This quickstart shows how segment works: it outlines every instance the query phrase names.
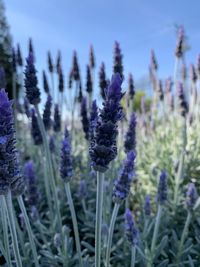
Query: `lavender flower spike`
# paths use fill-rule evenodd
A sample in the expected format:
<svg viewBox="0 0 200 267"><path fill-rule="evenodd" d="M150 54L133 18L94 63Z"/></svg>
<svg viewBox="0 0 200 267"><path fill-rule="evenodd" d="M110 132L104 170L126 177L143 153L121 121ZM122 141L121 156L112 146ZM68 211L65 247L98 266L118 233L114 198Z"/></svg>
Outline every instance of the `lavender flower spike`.
<svg viewBox="0 0 200 267"><path fill-rule="evenodd" d="M181 58L183 56L184 50L184 43L185 37L184 32L184 28L181 26L178 30L178 37L176 47L175 54L177 58Z"/></svg>
<svg viewBox="0 0 200 267"><path fill-rule="evenodd" d="M32 109L31 116L32 120L31 129L31 134L35 145L41 145L43 142L42 136L40 131L38 123L36 113L35 115L35 111L36 110Z"/></svg>
<svg viewBox="0 0 200 267"><path fill-rule="evenodd" d="M43 88L44 90L48 95L49 91L49 86L46 74L44 70L43 69L43 74L42 72L43 78Z"/></svg>
<svg viewBox="0 0 200 267"><path fill-rule="evenodd" d="M135 225L135 224L132 213L129 209L126 209L125 216L125 229L126 235L128 240L132 246L136 246L138 244L139 240L139 232Z"/></svg>
<svg viewBox="0 0 200 267"><path fill-rule="evenodd" d="M58 104L55 105L54 114L54 123L53 127L55 132L60 132L61 130L61 116L59 110Z"/></svg>
<svg viewBox="0 0 200 267"><path fill-rule="evenodd" d="M114 47L114 60L113 73L119 73L122 79L123 79L123 65L122 63L123 55L122 55L119 43L116 40Z"/></svg>
<svg viewBox="0 0 200 267"><path fill-rule="evenodd" d="M124 94L121 91L121 86L122 80L119 74L113 75L111 83L107 90L106 99L103 104L103 108L101 111L95 132L95 139L91 142L89 151L92 163L93 168L98 171L102 172L106 171L110 162L116 157L117 153L116 138L118 133L117 126L117 122L122 118L123 114L122 108L120 102Z"/></svg>
<svg viewBox="0 0 200 267"><path fill-rule="evenodd" d="M113 201L116 203L120 203L124 200L125 200L129 193L131 184L134 174L134 163L136 155L135 154L133 151L130 151L127 155L127 157L124 163L122 170L120 171L118 179L114 182L113 197Z"/></svg>
<svg viewBox="0 0 200 267"><path fill-rule="evenodd" d="M0 120L0 156L1 154L0 161L0 195L8 193L9 189L16 189L20 185L22 185L22 192L23 190L23 185L21 184L22 178L19 168L18 157L15 145L16 143L14 126L14 122L12 106L12 102L8 98L7 94L4 89L0 89L0 115L1 113Z"/></svg>
<svg viewBox="0 0 200 267"><path fill-rule="evenodd" d="M88 141L89 137L89 122L87 112L87 101L86 97L84 97L82 98L81 107L81 117L83 130L85 134L85 137Z"/></svg>
<svg viewBox="0 0 200 267"><path fill-rule="evenodd" d="M183 89L183 86L181 82L179 82L178 85L178 91L177 89L178 93L177 91L178 96L180 111L182 116L185 117L188 111L188 104L185 97Z"/></svg>
<svg viewBox="0 0 200 267"><path fill-rule="evenodd" d="M136 142L136 123L137 125L136 119L136 115L133 113L132 112L130 119L128 130L126 134L125 139L124 146L126 154L127 153L132 150L135 150Z"/></svg>
<svg viewBox="0 0 200 267"><path fill-rule="evenodd" d="M67 183L71 181L73 174L72 162L71 151L71 147L70 143L69 136L67 129L66 128L64 139L62 143L61 154L61 158L60 173L61 177L63 180L63 181Z"/></svg>
<svg viewBox="0 0 200 267"><path fill-rule="evenodd" d="M93 46L91 44L90 48L89 59L90 64L90 68L93 69L95 68L95 58Z"/></svg>
<svg viewBox="0 0 200 267"><path fill-rule="evenodd" d="M37 179L36 174L34 168L33 162L31 161L30 161L26 163L24 167L24 175L27 187L27 194L28 202L30 206L37 206L38 202L38 198L39 194L38 193L36 181Z"/></svg>
<svg viewBox="0 0 200 267"><path fill-rule="evenodd" d="M105 65L106 64L102 63L99 71L99 86L101 90L101 95L104 100L105 100L106 96L106 92L105 91L107 87L107 82L105 70Z"/></svg>
<svg viewBox="0 0 200 267"><path fill-rule="evenodd" d="M89 65L87 65L86 68L86 74L87 72L86 79L86 90L88 94L91 94L93 90L93 86L92 79L91 71Z"/></svg>
<svg viewBox="0 0 200 267"><path fill-rule="evenodd" d="M45 104L44 112L43 113L43 122L46 130L50 130L52 124L51 115L52 99L53 98L49 95L48 94L47 100Z"/></svg>
<svg viewBox="0 0 200 267"><path fill-rule="evenodd" d="M50 73L53 73L54 69L53 62L52 64L52 59L50 51L49 50L47 55L48 59L48 68Z"/></svg>
<svg viewBox="0 0 200 267"><path fill-rule="evenodd" d="M36 70L34 64L34 60L33 55L31 52L26 60L27 64L25 68L25 82L26 94L28 101L29 99L30 104L36 105L39 104L40 100L40 92L38 88L38 81L36 75Z"/></svg>
<svg viewBox="0 0 200 267"><path fill-rule="evenodd" d="M186 195L186 204L188 209L192 209L194 206L197 200L198 196L196 188L194 184L195 183L191 183L188 185L188 189Z"/></svg>
<svg viewBox="0 0 200 267"><path fill-rule="evenodd" d="M144 205L144 212L146 216L150 216L151 214L151 202L150 197L148 194L145 198Z"/></svg>
<svg viewBox="0 0 200 267"><path fill-rule="evenodd" d="M133 77L131 73L130 72L128 82L128 86L129 96L132 101L134 98L135 93L135 89Z"/></svg>
<svg viewBox="0 0 200 267"><path fill-rule="evenodd" d="M59 86L59 92L63 92L64 90L64 77L63 72L61 66L58 74L59 76L59 83L58 88Z"/></svg>
<svg viewBox="0 0 200 267"><path fill-rule="evenodd" d="M164 171L162 171L160 175L158 187L157 196L157 202L162 205L163 204L166 202L167 198L167 173Z"/></svg>

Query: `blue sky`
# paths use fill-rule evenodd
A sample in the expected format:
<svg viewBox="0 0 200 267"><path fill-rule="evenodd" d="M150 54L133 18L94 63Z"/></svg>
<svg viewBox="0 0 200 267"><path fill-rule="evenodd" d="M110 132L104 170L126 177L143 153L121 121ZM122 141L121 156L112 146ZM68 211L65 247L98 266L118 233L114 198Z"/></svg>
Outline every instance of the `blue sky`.
<svg viewBox="0 0 200 267"><path fill-rule="evenodd" d="M35 49L37 67L39 71L46 67L46 54L47 50L51 50L54 57L56 56L58 48L62 51L63 63L66 76L70 70L73 49L77 49L83 80L85 76L86 65L88 61L88 52L90 44L93 44L96 56L97 68L103 60L105 62L108 75L110 76L112 72L112 60L113 45L115 40L119 41L124 55L124 65L125 73L132 72L137 81L144 75L148 73L148 69L150 49L154 48L160 68L159 73L161 77L166 77L173 73L175 38L175 23L184 25L192 49L188 53L186 58L188 63L195 62L200 49L200 15L199 17L200 4L199 0L188 1L186 0L125 0L121 1L117 0L31 0L6 0L6 12L15 43L20 42L25 57L27 53L27 41L29 37L32 37Z"/></svg>

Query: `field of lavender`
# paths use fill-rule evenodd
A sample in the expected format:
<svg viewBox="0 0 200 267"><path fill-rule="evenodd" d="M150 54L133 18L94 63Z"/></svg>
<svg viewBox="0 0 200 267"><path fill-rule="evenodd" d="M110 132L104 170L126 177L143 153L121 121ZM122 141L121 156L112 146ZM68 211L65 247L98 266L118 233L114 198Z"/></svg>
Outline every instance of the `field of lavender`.
<svg viewBox="0 0 200 267"><path fill-rule="evenodd" d="M39 88L36 67L37 54L30 38L28 55L24 63L19 44L13 51L13 101L8 99L4 69L0 69L0 230L0 265L22 267L40 266L45 267L53 266L78 267L168 267L200 267L200 259L200 184L199 180L200 172L200 100L199 96L200 78L200 57L196 65L191 65L189 73L185 61L185 40L184 29L180 27L177 36L174 73L165 80L160 80L158 73L158 65L154 50L151 51L149 74L152 89L150 103L150 107L144 97L141 98L140 108L136 108L136 97L138 93L135 89L133 76L125 74L123 70L123 56L119 43L115 42L114 51L113 76L108 79L103 62L98 74L99 86L95 86L94 77L97 77L94 50L90 47L86 78L86 85L82 89L77 53L74 51L68 84L65 80L61 54L54 61L49 51L47 60L49 73L43 72L43 88ZM99 89L99 96L96 101L93 94Z"/></svg>

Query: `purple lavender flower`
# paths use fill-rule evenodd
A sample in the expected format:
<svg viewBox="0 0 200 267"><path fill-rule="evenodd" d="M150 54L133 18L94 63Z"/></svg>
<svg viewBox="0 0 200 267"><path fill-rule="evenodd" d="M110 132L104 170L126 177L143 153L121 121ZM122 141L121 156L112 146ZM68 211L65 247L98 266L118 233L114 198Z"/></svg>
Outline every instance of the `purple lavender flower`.
<svg viewBox="0 0 200 267"><path fill-rule="evenodd" d="M29 118L31 116L30 109L30 104L26 96L24 99L24 111L27 117Z"/></svg>
<svg viewBox="0 0 200 267"><path fill-rule="evenodd" d="M81 200L86 198L88 194L87 185L85 181L86 180L81 180L79 185L78 196L80 200Z"/></svg>
<svg viewBox="0 0 200 267"><path fill-rule="evenodd" d="M133 100L135 93L135 89L134 82L132 74L129 74L128 85L128 90L130 99Z"/></svg>
<svg viewBox="0 0 200 267"><path fill-rule="evenodd" d="M29 42L28 46L29 54L32 54L33 60L34 63L35 61L35 56L33 46L32 40L33 39L29 38Z"/></svg>
<svg viewBox="0 0 200 267"><path fill-rule="evenodd" d="M54 110L54 122L53 127L55 132L60 132L61 130L61 116L59 110L58 104L56 104Z"/></svg>
<svg viewBox="0 0 200 267"><path fill-rule="evenodd" d="M191 64L190 67L190 74L191 80L194 82L192 83L196 83L197 79L197 76L195 68L193 64Z"/></svg>
<svg viewBox="0 0 200 267"><path fill-rule="evenodd" d="M186 204L188 209L192 209L194 206L197 200L198 196L196 188L194 183L190 183L188 186L187 192L186 195Z"/></svg>
<svg viewBox="0 0 200 267"><path fill-rule="evenodd" d="M81 103L83 98L82 87L81 80L79 83L79 90L78 99L77 99L79 103Z"/></svg>
<svg viewBox="0 0 200 267"><path fill-rule="evenodd" d="M98 119L98 108L96 102L96 101L95 99L92 103L91 111L90 114L89 129L89 134L90 140L94 138L94 134Z"/></svg>
<svg viewBox="0 0 200 267"><path fill-rule="evenodd" d="M22 67L23 65L23 61L21 53L20 45L18 43L17 46L17 55L16 53L17 62L18 66Z"/></svg>
<svg viewBox="0 0 200 267"><path fill-rule="evenodd" d="M6 82L5 71L3 67L1 65L0 68L0 89L6 88Z"/></svg>
<svg viewBox="0 0 200 267"><path fill-rule="evenodd" d="M51 126L52 126L51 113L52 101L52 97L49 95L48 94L47 100L45 104L45 106L43 114L43 122L46 130L50 130Z"/></svg>
<svg viewBox="0 0 200 267"><path fill-rule="evenodd" d="M42 136L40 131L38 123L36 114L34 109L32 109L31 116L32 120L31 127L31 134L35 145L41 145L43 142Z"/></svg>
<svg viewBox="0 0 200 267"><path fill-rule="evenodd" d="M136 115L133 113L132 112L130 119L128 130L126 134L125 139L124 146L126 154L127 153L132 150L135 150L136 142L136 123L137 125L136 119Z"/></svg>
<svg viewBox="0 0 200 267"><path fill-rule="evenodd" d="M113 73L116 74L116 73L120 74L120 75L123 80L123 65L122 61L123 59L123 55L122 55L119 43L116 40L114 47L114 60Z"/></svg>
<svg viewBox="0 0 200 267"><path fill-rule="evenodd" d="M162 205L166 202L167 198L167 173L164 171L162 171L160 175L158 187L157 196L157 202Z"/></svg>
<svg viewBox="0 0 200 267"><path fill-rule="evenodd" d="M33 55L32 56L31 52L26 60L27 64L25 68L25 82L26 94L28 101L29 99L30 104L37 105L40 101L40 92L38 88L38 82L36 74L36 68L35 70Z"/></svg>
<svg viewBox="0 0 200 267"><path fill-rule="evenodd" d="M154 50L152 48L151 50L151 57L150 64L151 68L153 71L157 71L158 69L158 65Z"/></svg>
<svg viewBox="0 0 200 267"><path fill-rule="evenodd" d="M73 71L73 69L71 69L69 74L68 83L68 88L71 89L72 88L73 78L73 74L74 76Z"/></svg>
<svg viewBox="0 0 200 267"><path fill-rule="evenodd" d="M16 55L15 50L16 49L12 48L12 71L15 72L16 72Z"/></svg>
<svg viewBox="0 0 200 267"><path fill-rule="evenodd" d="M53 73L54 69L54 68L51 55L50 51L49 50L47 56L48 60L47 58L48 64L48 68L50 73Z"/></svg>
<svg viewBox="0 0 200 267"><path fill-rule="evenodd" d="M123 116L122 106L121 108L120 102L124 94L121 91L121 86L122 80L119 74L113 75L111 83L107 90L106 99L103 104L103 107L100 113L99 119L96 127L94 140L91 142L89 151L92 163L93 168L98 171L102 172L106 171L110 162L116 157L117 153L116 139L118 132L117 127L117 123Z"/></svg>
<svg viewBox="0 0 200 267"><path fill-rule="evenodd" d="M59 73L61 69L61 53L59 49L57 56L56 65L57 74L59 74Z"/></svg>
<svg viewBox="0 0 200 267"><path fill-rule="evenodd" d="M183 56L184 48L184 41L185 37L184 32L184 28L181 26L178 30L178 35L176 47L175 54L177 58L181 58Z"/></svg>
<svg viewBox="0 0 200 267"><path fill-rule="evenodd" d="M132 213L129 209L126 209L125 216L125 230L126 236L128 240L132 246L136 246L138 244L139 240L139 232L135 225L135 224Z"/></svg>
<svg viewBox="0 0 200 267"><path fill-rule="evenodd" d="M144 205L144 212L146 216L150 216L151 214L151 200L149 195L148 194L145 198Z"/></svg>
<svg viewBox="0 0 200 267"><path fill-rule="evenodd" d="M7 94L4 89L0 89L0 115L1 113L0 120L0 160L0 195L7 194L9 189L17 190L18 188L19 193L22 193L24 188L23 179L20 172L17 151L15 145L16 143L14 126L14 122L12 106L12 102L8 98Z"/></svg>
<svg viewBox="0 0 200 267"><path fill-rule="evenodd" d="M90 68L93 69L95 68L95 59L93 46L91 44L90 48L89 59L90 64Z"/></svg>
<svg viewBox="0 0 200 267"><path fill-rule="evenodd" d="M105 70L105 65L103 62L100 67L99 76L99 86L101 90L101 95L104 100L106 99L106 96L105 91L107 87L107 82Z"/></svg>
<svg viewBox="0 0 200 267"><path fill-rule="evenodd" d="M81 107L81 118L83 130L85 134L85 137L88 141L89 137L89 121L87 111L87 101L86 97L84 97L82 98Z"/></svg>
<svg viewBox="0 0 200 267"><path fill-rule="evenodd" d="M120 172L119 175L118 179L114 182L113 195L113 201L116 203L120 203L124 200L125 200L129 193L132 180L133 180L134 172L134 163L136 155L135 154L133 151L130 151L127 155L127 157L123 164L123 167Z"/></svg>
<svg viewBox="0 0 200 267"><path fill-rule="evenodd" d="M63 92L64 90L64 78L62 69L60 66L59 75L58 73L59 77L59 83L58 87L60 92Z"/></svg>
<svg viewBox="0 0 200 267"><path fill-rule="evenodd" d="M27 191L27 196L28 202L30 206L37 206L38 202L38 196L39 196L38 192L37 183L37 179L33 163L34 162L30 161L26 163L24 167L24 175L26 183Z"/></svg>
<svg viewBox="0 0 200 267"><path fill-rule="evenodd" d="M66 181L66 183L71 181L73 174L72 161L71 152L71 148L68 131L66 129L64 139L62 143L61 154L60 172L61 178L62 178L65 183Z"/></svg>
<svg viewBox="0 0 200 267"><path fill-rule="evenodd" d="M180 110L182 116L185 117L188 111L188 104L185 98L184 92L183 90L183 86L181 82L179 82L178 85L178 89L177 91L179 104Z"/></svg>
<svg viewBox="0 0 200 267"><path fill-rule="evenodd" d="M49 94L49 86L46 74L44 70L43 71L43 88L45 92L45 93Z"/></svg>
<svg viewBox="0 0 200 267"><path fill-rule="evenodd" d="M72 68L73 78L75 81L79 81L80 79L80 75L78 62L77 55L76 51L74 51L73 55Z"/></svg>
<svg viewBox="0 0 200 267"><path fill-rule="evenodd" d="M92 81L91 71L89 65L87 65L86 68L87 72L86 79L86 89L87 93L91 94L93 90L93 86Z"/></svg>

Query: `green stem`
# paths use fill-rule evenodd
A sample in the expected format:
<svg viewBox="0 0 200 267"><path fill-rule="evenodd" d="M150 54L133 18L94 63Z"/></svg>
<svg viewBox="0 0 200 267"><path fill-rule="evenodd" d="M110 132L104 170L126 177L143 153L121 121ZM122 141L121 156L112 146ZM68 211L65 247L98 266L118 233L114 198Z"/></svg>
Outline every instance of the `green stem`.
<svg viewBox="0 0 200 267"><path fill-rule="evenodd" d="M97 188L96 207L96 216L95 235L95 267L100 267L101 265L101 236L102 222L102 218L103 200L103 192L104 178L104 174L102 173L97 172Z"/></svg>
<svg viewBox="0 0 200 267"><path fill-rule="evenodd" d="M109 229L108 240L107 244L106 257L106 267L109 267L110 259L111 248L112 244L112 240L114 229L115 222L116 220L120 205L119 203L115 203L113 211L110 225Z"/></svg>
<svg viewBox="0 0 200 267"><path fill-rule="evenodd" d="M32 251L35 265L37 267L39 267L39 263L37 254L36 245L35 245L33 233L31 227L28 216L26 210L23 200L22 196L21 195L17 197L18 202L22 213L24 217L25 223L28 233L28 235Z"/></svg>
<svg viewBox="0 0 200 267"><path fill-rule="evenodd" d="M156 219L154 230L153 237L151 245L151 250L152 258L153 260L156 245L158 233L160 222L162 211L162 207L159 203L158 208Z"/></svg>
<svg viewBox="0 0 200 267"><path fill-rule="evenodd" d="M11 267L12 267L11 259L10 255L9 240L8 229L7 220L8 214L7 214L5 198L2 196L0 196L1 208L1 215L2 221L3 233L4 241L5 251L6 255L4 255L8 263L8 266Z"/></svg>
<svg viewBox="0 0 200 267"><path fill-rule="evenodd" d="M132 246L131 251L131 267L135 267L136 251L136 247L134 246Z"/></svg>
<svg viewBox="0 0 200 267"><path fill-rule="evenodd" d="M9 191L7 195L5 196L7 212L8 216L8 218L10 229L12 241L14 252L16 262L16 266L18 267L22 267L22 263L20 254L18 244L17 234L16 231L14 218L13 213L12 200L11 196L11 192Z"/></svg>
<svg viewBox="0 0 200 267"><path fill-rule="evenodd" d="M75 237L76 247L79 258L80 266L83 267L83 262L81 254L80 238L79 236L77 220L74 206L72 198L71 193L69 182L68 182L66 183L65 184L65 190L66 192L69 205L72 218L74 233Z"/></svg>
<svg viewBox="0 0 200 267"><path fill-rule="evenodd" d="M181 256L181 254L182 250L186 236L187 236L188 232L189 225L191 221L192 216L190 211L188 211L188 213L184 228L182 234L180 242L178 248L177 258L177 262L178 264Z"/></svg>
<svg viewBox="0 0 200 267"><path fill-rule="evenodd" d="M45 130L44 126L39 110L38 105L35 105L35 109L36 109L38 123L42 136L43 142L44 144L46 157L48 165L49 172L50 178L51 187L53 195L55 206L55 212L57 213L57 217L58 223L59 232L62 233L62 223L60 211L58 201L55 182L53 172L52 162L49 148L49 144L48 144Z"/></svg>

